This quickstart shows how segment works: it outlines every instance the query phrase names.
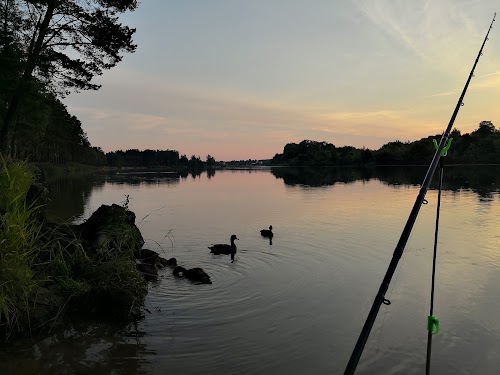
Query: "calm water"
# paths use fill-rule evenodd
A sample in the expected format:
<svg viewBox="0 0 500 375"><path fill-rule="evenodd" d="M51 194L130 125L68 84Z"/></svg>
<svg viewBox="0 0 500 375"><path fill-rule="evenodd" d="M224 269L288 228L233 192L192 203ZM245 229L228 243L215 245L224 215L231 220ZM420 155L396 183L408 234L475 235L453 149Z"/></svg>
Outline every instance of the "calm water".
<svg viewBox="0 0 500 375"><path fill-rule="evenodd" d="M165 174L102 176L92 179L52 182L54 199L50 209L52 218L83 220L102 204L122 203L129 194L129 207L136 215L148 247L178 260L185 267L202 267L212 277L213 285L196 285L174 278L169 269L162 270L160 281L150 285L146 305L151 312L141 321L124 328L88 324L61 332L36 343L19 342L6 353L0 351L1 374L33 373L154 374L338 374L343 372L382 279L425 174L425 168L385 168L373 170L334 169L330 170L293 169L218 171L213 175L178 177ZM433 338L432 372L436 374L498 374L500 366L500 167L447 167L444 179L434 313L441 321L441 332ZM423 207L386 297L393 301L390 306L382 305L356 374L424 374L427 337L426 325L429 308L431 267L437 192L434 186L427 194L428 204ZM231 233L239 236L238 251L233 264L227 256L213 256L206 247L213 243L228 243ZM260 236L259 230L272 224L276 235L271 243Z"/></svg>

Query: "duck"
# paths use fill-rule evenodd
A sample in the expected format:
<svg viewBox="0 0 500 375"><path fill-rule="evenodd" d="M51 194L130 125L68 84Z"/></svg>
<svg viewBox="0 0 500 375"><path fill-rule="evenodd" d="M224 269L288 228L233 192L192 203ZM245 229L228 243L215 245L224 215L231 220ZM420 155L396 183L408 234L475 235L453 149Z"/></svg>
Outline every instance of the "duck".
<svg viewBox="0 0 500 375"><path fill-rule="evenodd" d="M239 240L236 235L232 234L230 238L230 245L226 244L217 244L207 247L211 250L210 252L216 255L224 254L228 255L232 255L231 256L232 261L234 261L234 257L237 250L237 248L234 242L235 240Z"/></svg>
<svg viewBox="0 0 500 375"><path fill-rule="evenodd" d="M231 235L230 240L231 244L230 245L226 244L217 244L207 247L211 250L210 252L217 255L222 254L233 254L236 252L237 248L234 242L235 240L239 240L235 234Z"/></svg>
<svg viewBox="0 0 500 375"><path fill-rule="evenodd" d="M264 229L260 231L262 237L272 238L273 236L272 228L273 228L271 224L269 227L269 229Z"/></svg>
<svg viewBox="0 0 500 375"><path fill-rule="evenodd" d="M178 277L183 277L195 283L202 284L212 284L209 275L201 268L196 268L186 269L181 266L176 266L173 271L173 274Z"/></svg>

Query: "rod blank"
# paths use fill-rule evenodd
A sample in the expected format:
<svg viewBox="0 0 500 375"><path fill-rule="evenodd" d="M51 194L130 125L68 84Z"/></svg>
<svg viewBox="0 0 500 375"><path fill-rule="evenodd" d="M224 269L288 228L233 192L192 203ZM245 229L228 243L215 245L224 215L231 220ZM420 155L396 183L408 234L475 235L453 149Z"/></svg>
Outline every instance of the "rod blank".
<svg viewBox="0 0 500 375"><path fill-rule="evenodd" d="M403 252L421 207L440 158L441 153L445 146L448 140L460 107L464 105L463 100L476 67L481 55L496 16L496 12L495 14L480 49L457 104L448 125L439 142L439 145L436 151L426 174L420 190L394 252L393 256L366 320L352 353L349 361L345 370L344 375L353 375L365 346L381 305L385 299L385 295Z"/></svg>

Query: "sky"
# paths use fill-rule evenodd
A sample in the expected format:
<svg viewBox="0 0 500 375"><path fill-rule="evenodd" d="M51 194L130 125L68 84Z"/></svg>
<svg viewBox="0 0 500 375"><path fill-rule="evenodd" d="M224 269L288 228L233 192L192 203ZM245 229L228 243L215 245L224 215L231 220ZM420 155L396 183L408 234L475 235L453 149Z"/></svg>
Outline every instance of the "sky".
<svg viewBox="0 0 500 375"><path fill-rule="evenodd" d="M390 141L411 141L443 132L449 121L492 19L500 3L494 0L213 0L142 0L137 10L122 16L122 22L137 29L134 40L138 46L136 53L125 55L122 62L94 80L103 87L98 91L75 93L64 99L69 111L80 119L91 143L107 152L122 149L172 149L189 156L212 156L217 160L268 159L281 152L286 144L303 140L326 141L339 147L347 145L375 149ZM500 26L493 28L454 126L464 133L474 131L482 120L490 120L500 129Z"/></svg>

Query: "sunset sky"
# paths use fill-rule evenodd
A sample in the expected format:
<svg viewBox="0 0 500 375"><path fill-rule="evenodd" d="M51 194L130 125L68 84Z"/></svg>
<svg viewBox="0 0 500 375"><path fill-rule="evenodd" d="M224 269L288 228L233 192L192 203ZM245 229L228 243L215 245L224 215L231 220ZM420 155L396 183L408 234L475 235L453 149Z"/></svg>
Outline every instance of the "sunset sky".
<svg viewBox="0 0 500 375"><path fill-rule="evenodd" d="M407 141L442 132L447 125L499 2L491 0L441 0L437 1L391 0L246 0L177 1L171 0L143 0L135 12L123 16L123 22L137 30L134 40L138 45L137 52L125 56L119 65L95 80L103 86L99 91L72 94L64 100L70 112L81 120L92 144L108 151L131 148L174 149L189 157L194 154L204 159L209 153L217 160L267 159L282 151L285 144L306 139L375 149L392 140ZM455 125L462 133L474 130L482 120L490 120L500 128L500 25L496 21Z"/></svg>

